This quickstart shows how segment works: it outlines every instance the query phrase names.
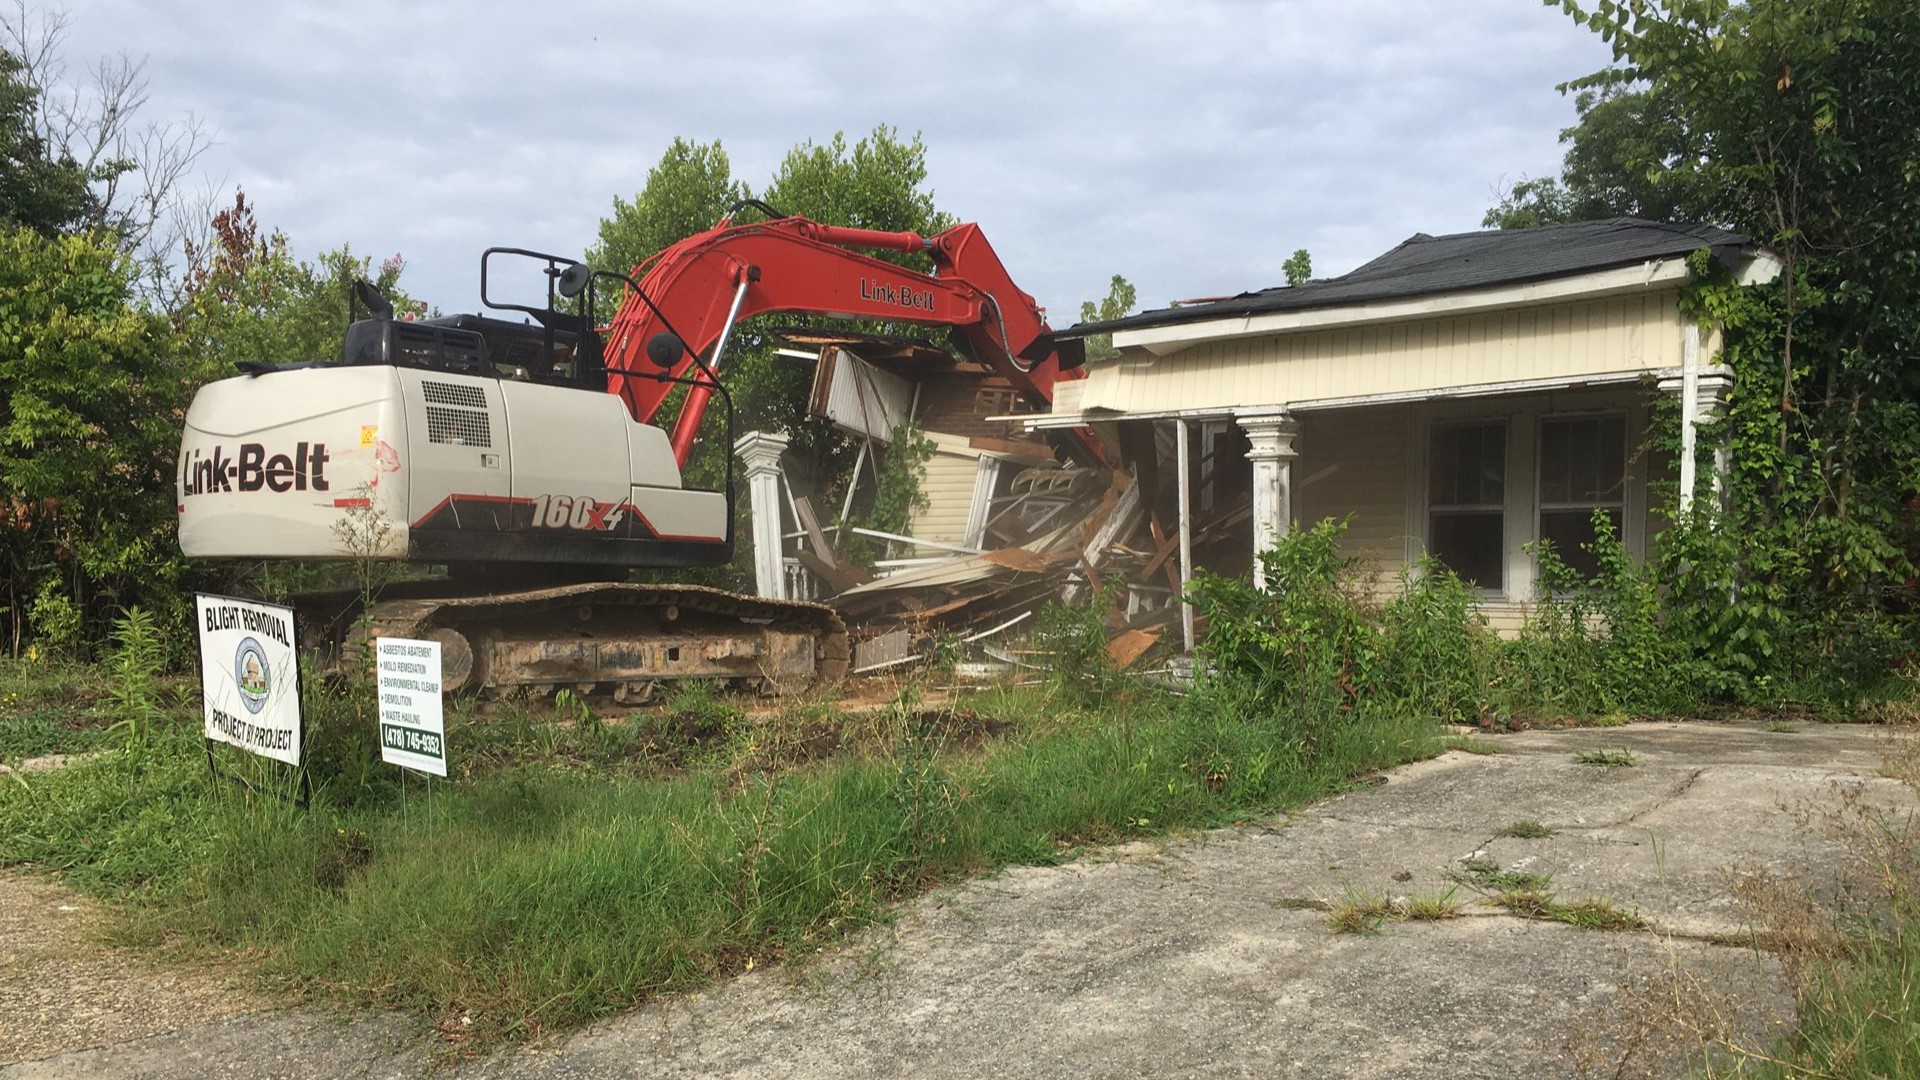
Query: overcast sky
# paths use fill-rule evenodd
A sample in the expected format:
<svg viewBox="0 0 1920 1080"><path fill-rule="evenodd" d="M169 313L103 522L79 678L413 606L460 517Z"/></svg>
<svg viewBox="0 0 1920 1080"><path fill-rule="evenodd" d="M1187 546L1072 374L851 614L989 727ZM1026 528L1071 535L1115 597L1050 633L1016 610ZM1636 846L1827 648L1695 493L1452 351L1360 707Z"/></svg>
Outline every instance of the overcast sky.
<svg viewBox="0 0 1920 1080"><path fill-rule="evenodd" d="M1556 171L1572 106L1553 86L1606 64L1604 45L1540 0L985 0L953 3L795 0L779 4L590 0L568 2L303 0L69 0L65 59L78 72L104 53L146 56L150 119L194 113L213 135L201 182L246 191L264 225L284 231L302 257L348 242L358 253L405 256L408 290L450 312L477 306L477 255L488 244L582 253L616 195L633 196L674 135L724 142L736 175L759 189L794 143L889 125L924 136L937 206L981 225L1018 281L1064 325L1119 272L1138 285L1142 307L1281 284L1286 256L1307 247L1318 277L1344 272L1413 234L1474 230L1504 183Z"/></svg>

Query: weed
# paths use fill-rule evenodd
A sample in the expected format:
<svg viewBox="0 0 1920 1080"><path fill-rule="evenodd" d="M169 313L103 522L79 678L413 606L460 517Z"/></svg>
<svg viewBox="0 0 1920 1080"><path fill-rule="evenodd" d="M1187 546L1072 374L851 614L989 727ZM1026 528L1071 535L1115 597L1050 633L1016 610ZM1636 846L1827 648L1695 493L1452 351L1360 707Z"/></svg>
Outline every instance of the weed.
<svg viewBox="0 0 1920 1080"><path fill-rule="evenodd" d="M1382 691L1430 709L1446 723L1485 723L1494 715L1500 645L1477 610L1473 589L1437 560L1425 556L1417 566L1402 574L1399 593L1380 613Z"/></svg>
<svg viewBox="0 0 1920 1080"><path fill-rule="evenodd" d="M726 698L718 684L709 680L684 680L676 683L665 698L663 709L686 733L710 737L724 733L738 724L741 718L739 709Z"/></svg>
<svg viewBox="0 0 1920 1080"><path fill-rule="evenodd" d="M1799 725L1791 721L1782 719L1773 719L1763 724L1762 730L1769 733L1796 733L1801 730Z"/></svg>
<svg viewBox="0 0 1920 1080"><path fill-rule="evenodd" d="M1404 918L1414 921L1437 921L1455 918L1459 913L1459 904L1456 899L1457 887L1449 887L1443 892L1436 894L1414 894L1396 901L1396 908Z"/></svg>
<svg viewBox="0 0 1920 1080"><path fill-rule="evenodd" d="M1456 918L1460 911L1456 898L1457 887L1450 887L1441 893L1389 897L1383 894L1361 893L1349 888L1343 903L1333 906L1327 919L1333 933L1376 934L1386 921L1439 921Z"/></svg>
<svg viewBox="0 0 1920 1080"><path fill-rule="evenodd" d="M1519 917L1561 923L1592 930L1620 931L1645 929L1647 924L1638 915L1620 910L1608 900L1596 898L1569 903L1558 900L1551 886L1551 875L1502 868L1495 862L1470 858L1463 863L1462 880L1484 893L1494 904ZM1515 825L1532 825L1539 829L1538 823L1522 822Z"/></svg>
<svg viewBox="0 0 1920 1080"><path fill-rule="evenodd" d="M167 661L167 646L160 629L151 615L137 606L130 609L114 624L115 643L107 664L111 677L108 709L113 718L111 729L130 745L143 744L152 730L166 718L158 682Z"/></svg>
<svg viewBox="0 0 1920 1080"><path fill-rule="evenodd" d="M1105 613L1114 606L1120 583L1112 580L1084 603L1050 605L1041 611L1034 633L1033 647L1046 659L1048 667L1047 683L1055 692L1072 702L1084 704L1099 700L1116 692L1122 686L1123 676L1114 669L1108 650L1109 634L1105 624Z"/></svg>
<svg viewBox="0 0 1920 1080"><path fill-rule="evenodd" d="M1344 903L1336 905L1328 917L1328 926L1334 934L1372 935L1378 933L1383 923L1392 913L1391 903L1384 894L1361 894L1349 889Z"/></svg>
<svg viewBox="0 0 1920 1080"><path fill-rule="evenodd" d="M809 702L748 719L709 686L679 686L666 704L590 736L534 701L503 701L485 723L449 711L449 726L468 746L457 782L440 789L435 830L402 829L397 786L371 747L351 748L357 690L309 696L317 795L307 815L208 781L197 729L184 710L154 731L140 761L119 748L56 773L0 785L0 862L56 867L75 885L129 902L139 934L190 949L240 949L269 977L322 994L473 1016L472 1036L483 1041L572 1025L627 1005L812 950L880 917L894 899L998 865L1057 862L1074 847L1287 809L1431 749L1429 722L1401 715L1344 715L1306 736L1287 714L1221 683L1183 700L1137 693L1093 711L1064 708L1042 690L994 692L970 707L929 708L911 697L854 719ZM582 768L617 733L642 759L676 724L705 730L717 743L671 770ZM996 738L988 708L1019 719L1019 738ZM412 933L425 910L445 932ZM803 748L821 730L833 731L833 747Z"/></svg>
<svg viewBox="0 0 1920 1080"><path fill-rule="evenodd" d="M1193 581L1192 600L1209 627L1199 649L1212 679L1223 680L1277 705L1282 704L1306 731L1357 709L1364 694L1380 689L1381 643L1375 619L1355 579L1358 561L1341 553L1340 541L1346 525L1329 520L1290 534L1261 556L1267 585L1261 590L1244 581L1201 572Z"/></svg>
<svg viewBox="0 0 1920 1080"><path fill-rule="evenodd" d="M1543 839L1556 835L1554 830L1536 821L1530 820L1516 820L1500 830L1496 836L1524 839Z"/></svg>
<svg viewBox="0 0 1920 1080"><path fill-rule="evenodd" d="M337 892L344 889L353 874L373 861L376 850L364 829L340 827L322 835L324 845L314 864L314 884L319 888Z"/></svg>
<svg viewBox="0 0 1920 1080"><path fill-rule="evenodd" d="M1594 898L1570 903L1548 900L1539 917L1585 929L1616 932L1645 930L1648 924L1636 913L1624 911L1607 899Z"/></svg>
<svg viewBox="0 0 1920 1080"><path fill-rule="evenodd" d="M591 732L600 730L603 726L600 718L592 709L582 694L571 688L561 688L555 692L553 704L553 715L556 720L570 722L583 731Z"/></svg>
<svg viewBox="0 0 1920 1080"><path fill-rule="evenodd" d="M1504 752L1504 748L1498 743L1488 739L1467 735L1450 735L1440 739L1440 746L1443 751L1459 751L1475 755L1496 755Z"/></svg>
<svg viewBox="0 0 1920 1080"><path fill-rule="evenodd" d="M1579 751L1574 756L1574 761L1579 764L1600 767L1632 767L1638 765L1638 759L1631 751L1620 748L1604 748Z"/></svg>
<svg viewBox="0 0 1920 1080"><path fill-rule="evenodd" d="M104 667L48 658L14 659L0 657L0 761L16 761L23 758L88 750L100 744L112 719L104 705L112 687Z"/></svg>

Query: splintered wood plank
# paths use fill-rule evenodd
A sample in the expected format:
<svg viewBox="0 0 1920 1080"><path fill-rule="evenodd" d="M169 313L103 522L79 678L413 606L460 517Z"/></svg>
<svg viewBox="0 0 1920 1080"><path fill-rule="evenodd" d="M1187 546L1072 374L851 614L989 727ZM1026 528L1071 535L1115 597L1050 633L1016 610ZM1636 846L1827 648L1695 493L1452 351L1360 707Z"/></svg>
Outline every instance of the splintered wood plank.
<svg viewBox="0 0 1920 1080"><path fill-rule="evenodd" d="M1107 646L1108 658L1115 668L1124 669L1131 667L1161 638L1163 628L1153 627L1127 630L1111 639Z"/></svg>
<svg viewBox="0 0 1920 1080"><path fill-rule="evenodd" d="M1179 540L1176 536L1166 540L1158 549L1146 565L1140 572L1139 577L1143 580L1151 577L1178 550Z"/></svg>
<svg viewBox="0 0 1920 1080"><path fill-rule="evenodd" d="M840 563L820 526L809 496L798 496L793 501L793 510L816 556L830 566L838 567Z"/></svg>
<svg viewBox="0 0 1920 1080"><path fill-rule="evenodd" d="M811 550L801 549L795 553L796 559L808 570L824 581L836 592L841 592L872 580L871 576L857 566L830 562L824 557Z"/></svg>

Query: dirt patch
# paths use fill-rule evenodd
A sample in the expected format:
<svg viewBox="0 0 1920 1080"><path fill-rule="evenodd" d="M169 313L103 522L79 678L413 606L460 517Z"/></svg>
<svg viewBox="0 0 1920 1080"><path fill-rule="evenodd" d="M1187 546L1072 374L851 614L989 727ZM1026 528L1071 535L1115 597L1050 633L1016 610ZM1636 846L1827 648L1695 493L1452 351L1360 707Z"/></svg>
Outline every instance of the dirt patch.
<svg viewBox="0 0 1920 1080"><path fill-rule="evenodd" d="M104 914L100 905L60 885L13 871L0 870L0 1064L36 1060L67 1052L132 1040L201 1024L222 1017L262 1008L265 1002L218 972L166 968L102 945L99 932Z"/></svg>

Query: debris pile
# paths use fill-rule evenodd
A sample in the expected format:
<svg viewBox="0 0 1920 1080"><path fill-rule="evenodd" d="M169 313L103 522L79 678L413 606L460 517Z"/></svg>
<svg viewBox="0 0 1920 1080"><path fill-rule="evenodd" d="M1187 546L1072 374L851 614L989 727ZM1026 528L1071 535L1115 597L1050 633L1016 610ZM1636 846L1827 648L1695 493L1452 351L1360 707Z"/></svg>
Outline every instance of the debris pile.
<svg viewBox="0 0 1920 1080"><path fill-rule="evenodd" d="M1032 628L1031 617L1050 603L1100 601L1108 605L1105 622L1111 634L1110 656L1119 667L1141 662L1172 626L1177 645L1179 611L1178 540L1156 540L1165 531L1141 511L1138 487L1127 472L1085 468L1032 468L1015 475L1008 495L992 499L985 534L996 546L884 561L894 564L877 575L842 560L812 517L809 500L795 499L803 525L792 554L820 585L820 599L836 608L856 632L854 671L870 671L925 658L941 640L974 647L970 652L1004 662L1020 663L1004 642ZM859 532L916 551L929 546L915 537Z"/></svg>
<svg viewBox="0 0 1920 1080"><path fill-rule="evenodd" d="M837 608L855 635L854 672L875 671L935 656L999 663L1021 663L1020 639L1036 628L1035 615L1054 602L1100 604L1114 664L1129 668L1183 647L1180 535L1166 498L1175 484L1159 474L1172 455L1155 453L1151 441L1124 456L1136 466L1118 468L1065 465L1044 441L1008 431L1010 419L1028 406L991 369L959 359L926 342L785 331L788 343L819 350L809 411L861 440L852 482L879 482L875 466L905 423L934 445L921 488L929 503L903 534L860 527L846 521L855 496L850 487L836 508L809 492L803 462L783 477L785 518L781 533L789 594L819 600ZM1189 522L1189 539L1195 550L1250 528L1250 494L1243 489L1237 496L1216 498ZM870 559L875 541L883 545L880 557L864 563L852 557L856 549Z"/></svg>

